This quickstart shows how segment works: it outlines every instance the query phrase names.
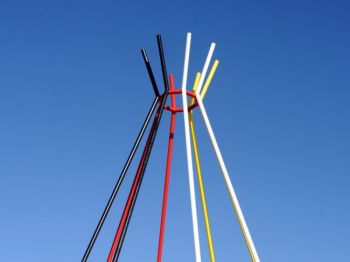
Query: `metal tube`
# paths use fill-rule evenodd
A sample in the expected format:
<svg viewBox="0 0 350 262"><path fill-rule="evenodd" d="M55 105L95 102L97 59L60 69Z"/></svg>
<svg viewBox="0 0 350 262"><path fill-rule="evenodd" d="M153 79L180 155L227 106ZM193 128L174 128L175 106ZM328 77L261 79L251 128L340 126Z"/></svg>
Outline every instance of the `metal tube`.
<svg viewBox="0 0 350 262"><path fill-rule="evenodd" d="M122 183L128 169L137 149L143 136L152 115L155 109L159 99L160 98L156 96L150 108L144 121L140 131L136 139L131 151L123 168L110 197L107 203L94 232L89 243L82 259L82 262L86 262L92 249L100 231L109 212L116 196Z"/></svg>
<svg viewBox="0 0 350 262"><path fill-rule="evenodd" d="M142 48L141 51L149 76L150 80L151 80L152 86L156 96L160 96L159 90L157 86L156 82L151 66L146 52L145 49Z"/></svg>
<svg viewBox="0 0 350 262"><path fill-rule="evenodd" d="M166 164L166 171L164 183L163 197L162 204L161 219L159 237L158 246L157 261L160 262L162 261L162 257L163 245L166 218L168 198L169 185L171 172L171 168L173 149L174 137L176 117L176 113L172 112L171 114L170 127L168 143L167 159ZM175 89L174 83L174 79L173 75L170 75L170 91ZM171 93L171 105L174 109L176 106L176 102L175 95Z"/></svg>
<svg viewBox="0 0 350 262"><path fill-rule="evenodd" d="M251 258L252 262L260 262L260 260L253 241L247 225L237 197L235 192L230 178L224 161L216 139L210 122L208 117L203 103L199 93L196 91L196 98L204 121L216 156L228 191L230 195L231 200L242 232Z"/></svg>
<svg viewBox="0 0 350 262"><path fill-rule="evenodd" d="M141 171L144 164L146 155L148 151L150 144L151 138L154 132L155 126L157 120L159 115L159 111L160 107L159 106L157 113L154 118L144 149L138 166L137 171L132 184L122 215L119 222L118 228L115 235L107 260L109 262L111 262L118 246L121 240L122 233L125 227L127 220L130 215L130 209L134 207L132 205L136 194L141 182Z"/></svg>
<svg viewBox="0 0 350 262"><path fill-rule="evenodd" d="M188 172L189 185L191 206L192 221L194 242L195 248L195 256L196 262L201 262L200 240L199 236L197 212L195 190L194 182L193 165L192 154L190 138L190 131L188 113L187 98L186 91L188 71L191 41L191 33L187 33L186 43L184 64L182 84L182 97L183 105L184 125L185 135L186 149L186 153Z"/></svg>
<svg viewBox="0 0 350 262"><path fill-rule="evenodd" d="M157 39L158 47L160 58L161 65L163 78L165 91L166 94L166 96L169 90L168 74L167 73L166 64L164 55L163 46L162 42L161 35L157 35ZM165 102L167 97L165 97L164 104Z"/></svg>
<svg viewBox="0 0 350 262"><path fill-rule="evenodd" d="M139 184L135 195L133 199L132 206L129 214L119 242L115 251L113 258L113 262L117 262L120 252L130 220L140 187L148 162L153 146L155 138L156 137L161 118L163 113L169 90L169 84L167 74L166 64L164 54L162 42L161 35L157 35L157 40L160 59L162 70L164 84L165 88L165 92L162 96L161 106L160 107L159 116L156 122L155 127L154 133L152 135L150 143L141 172L141 176Z"/></svg>

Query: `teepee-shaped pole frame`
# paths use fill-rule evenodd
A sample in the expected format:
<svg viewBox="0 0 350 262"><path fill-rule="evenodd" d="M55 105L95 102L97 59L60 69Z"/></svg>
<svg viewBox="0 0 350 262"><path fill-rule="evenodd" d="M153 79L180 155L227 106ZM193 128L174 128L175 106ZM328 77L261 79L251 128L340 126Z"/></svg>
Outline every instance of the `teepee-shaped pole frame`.
<svg viewBox="0 0 350 262"><path fill-rule="evenodd" d="M169 186L170 182L176 115L178 113L184 113L184 123L189 186L195 254L195 262L201 262L201 255L195 189L195 183L193 167L192 146L194 157L201 202L202 206L209 252L211 261L215 262L215 256L208 210L200 161L193 111L196 107L199 107L222 174L239 224L252 261L261 262L258 255L240 206L219 147L206 111L203 100L220 61L215 60L207 78L206 76L215 48L215 43L211 44L202 72L197 73L192 91L187 91L187 83L191 42L191 33L187 33L185 54L181 89L176 89L173 74L168 77L161 36L157 34L157 41L165 91L161 96L146 51L141 49L142 54L155 96L130 153L109 199L82 259L83 262L87 260L110 210L131 163L153 115L153 119L130 191L106 262L118 261L124 240L142 182L164 110L171 112L166 166L160 224L157 258L157 262L161 262L165 230ZM182 94L182 109L176 106L175 94ZM171 98L171 106L165 105L169 94ZM190 99L188 104L188 95Z"/></svg>

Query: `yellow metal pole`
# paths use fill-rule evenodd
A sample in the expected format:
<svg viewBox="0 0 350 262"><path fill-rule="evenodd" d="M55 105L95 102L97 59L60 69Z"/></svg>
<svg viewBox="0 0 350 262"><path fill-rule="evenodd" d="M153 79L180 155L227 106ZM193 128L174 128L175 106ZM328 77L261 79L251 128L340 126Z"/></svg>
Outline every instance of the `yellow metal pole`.
<svg viewBox="0 0 350 262"><path fill-rule="evenodd" d="M231 199L233 201L234 209L244 237L252 262L261 262L255 249L254 243L252 241L249 231L247 227L241 210L236 196L233 189L232 184L230 180L225 166L220 152L217 145L214 135L211 128L210 123L209 123L210 131L208 130L210 136L214 147L214 150L219 152L215 154L219 155L219 163L221 162L220 166L222 170L225 179L228 178L229 184L225 181L228 189L230 193ZM219 63L217 59L213 65L210 72L208 77L202 90L197 98L198 99L203 99L207 91L211 81ZM203 103L199 100L198 103L202 111L201 104L204 110ZM209 122L207 118L203 116L205 121L208 128L207 122ZM190 124L193 123L193 119L194 118L190 117ZM196 146L194 146L195 150L194 152L196 153ZM200 75L200 73L197 73L197 76ZM214 142L212 141L214 137ZM197 157L196 162L197 164ZM192 132L192 126L191 129ZM203 110L202 113L203 115Z"/></svg>
<svg viewBox="0 0 350 262"><path fill-rule="evenodd" d="M196 167L198 179L200 190L201 201L203 209L204 218L207 236L208 243L211 262L215 262L215 257L214 250L211 233L209 218L208 213L204 188L202 176L202 172L201 168L199 155L196 135L192 112L193 111L189 112L189 117L190 127L193 145L196 165ZM193 89L194 93L198 85L200 77L200 73L197 73ZM190 105L193 104L193 98L191 98L190 103ZM208 81L209 80L207 80L206 85Z"/></svg>
<svg viewBox="0 0 350 262"><path fill-rule="evenodd" d="M207 79L202 90L200 94L202 99L203 99L207 91L210 84L215 73L219 63L219 60L215 60L213 65L211 69Z"/></svg>
<svg viewBox="0 0 350 262"><path fill-rule="evenodd" d="M195 92L198 86L199 81L201 74L200 72L197 72L195 80L193 87L193 92ZM189 105L192 105L194 103L194 99L192 96L190 99Z"/></svg>

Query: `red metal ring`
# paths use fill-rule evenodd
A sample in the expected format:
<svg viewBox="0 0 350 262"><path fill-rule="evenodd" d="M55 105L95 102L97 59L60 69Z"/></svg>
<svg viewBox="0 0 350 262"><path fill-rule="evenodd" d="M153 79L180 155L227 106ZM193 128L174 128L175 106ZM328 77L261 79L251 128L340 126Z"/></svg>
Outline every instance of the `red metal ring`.
<svg viewBox="0 0 350 262"><path fill-rule="evenodd" d="M188 106L188 112L192 111L192 110L198 106L195 93L191 91L186 91L187 96L189 96L195 99L195 101L192 105ZM173 113L176 113L183 112L183 108L181 107L172 107L167 105L166 104L164 109L169 111ZM174 90L169 90L169 95L174 94L182 94L182 90L180 89L172 89Z"/></svg>

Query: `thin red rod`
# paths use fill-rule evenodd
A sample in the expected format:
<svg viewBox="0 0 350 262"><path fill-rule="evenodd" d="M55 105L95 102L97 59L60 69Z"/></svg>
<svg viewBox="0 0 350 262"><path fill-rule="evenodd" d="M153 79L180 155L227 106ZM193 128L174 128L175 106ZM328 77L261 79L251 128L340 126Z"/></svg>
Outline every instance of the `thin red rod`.
<svg viewBox="0 0 350 262"><path fill-rule="evenodd" d="M171 171L171 167L173 148L174 133L175 129L176 116L176 112L171 112L170 130L169 134L168 147L167 155L166 170L164 185L163 197L160 229L158 247L157 261L160 262L162 261L162 255L165 225L166 221L166 217L168 197L169 184ZM172 92L174 89L174 76L170 74L170 88L169 92L171 95L171 104L172 108L176 108L176 103L175 96Z"/></svg>
<svg viewBox="0 0 350 262"><path fill-rule="evenodd" d="M147 152L150 145L152 134L154 133L155 127L157 120L160 106L156 115L153 121L153 123L146 143L142 155L132 186L131 190L130 190L126 204L124 208L122 216L120 220L116 234L107 259L108 262L112 262L114 253L117 246L120 240L122 231L126 222L127 216L130 211L131 203L133 198L135 194L137 185L140 178L141 171L145 161L146 153Z"/></svg>

